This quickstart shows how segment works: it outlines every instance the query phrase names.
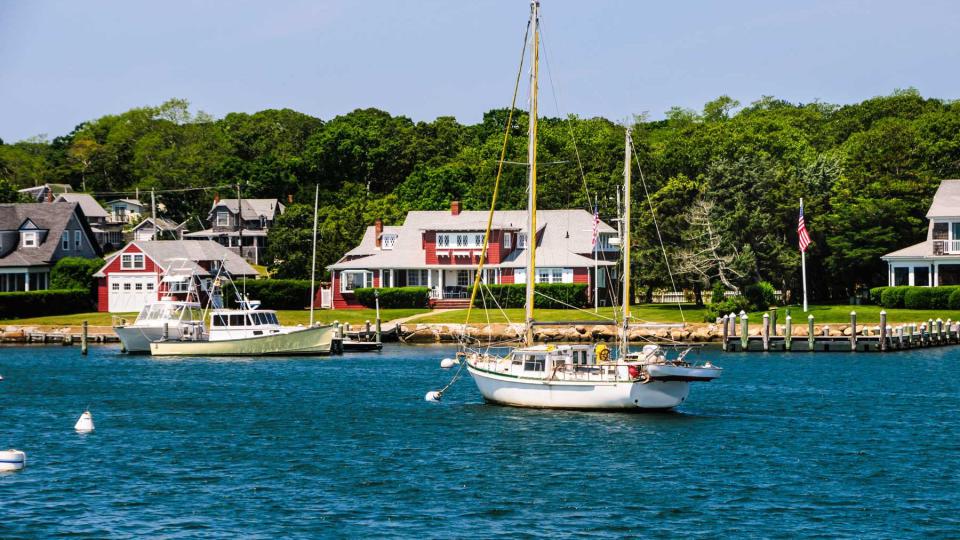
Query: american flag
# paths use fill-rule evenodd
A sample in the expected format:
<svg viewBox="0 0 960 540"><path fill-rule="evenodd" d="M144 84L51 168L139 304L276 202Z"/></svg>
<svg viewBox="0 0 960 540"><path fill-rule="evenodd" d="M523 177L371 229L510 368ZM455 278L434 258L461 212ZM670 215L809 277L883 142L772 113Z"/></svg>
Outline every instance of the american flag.
<svg viewBox="0 0 960 540"><path fill-rule="evenodd" d="M805 252L805 251L811 242L805 223L803 209L803 203L801 199L800 207L800 211L798 223L798 229L799 245L801 252Z"/></svg>
<svg viewBox="0 0 960 540"><path fill-rule="evenodd" d="M595 204L594 211L594 215L592 237L592 246L596 247L598 241L599 229L600 220L597 207Z"/></svg>

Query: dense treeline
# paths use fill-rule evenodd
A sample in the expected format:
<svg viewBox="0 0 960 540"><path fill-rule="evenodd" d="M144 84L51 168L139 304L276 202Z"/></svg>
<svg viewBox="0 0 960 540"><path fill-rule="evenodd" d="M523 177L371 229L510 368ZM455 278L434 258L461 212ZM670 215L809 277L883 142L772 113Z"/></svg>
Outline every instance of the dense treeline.
<svg viewBox="0 0 960 540"><path fill-rule="evenodd" d="M804 197L807 221L814 241L808 256L808 276L819 297L844 297L865 285L885 283L880 255L924 238L924 214L940 178L956 177L960 168L960 103L923 97L913 89L851 105L794 104L768 97L744 107L726 96L706 104L701 112L674 108L659 122L636 118L633 125L638 159L671 266L683 286L706 291L717 280L737 289L764 279L788 291L799 284L799 253L796 246L797 199ZM254 114L232 113L221 119L190 111L186 101L172 100L158 107L146 107L89 121L52 140L34 139L0 145L0 200L15 199L14 189L46 182L65 182L97 194L217 186L212 189L161 193L157 200L170 219L204 217L215 192L234 197L228 185L241 182L244 197L294 197L295 202L272 233L276 274L282 277L304 277L308 269L314 184L320 186L322 244L318 250L320 267L332 262L359 240L365 227L378 217L395 224L411 209L444 209L457 198L469 209L487 208L508 111L490 110L477 125L463 125L448 116L422 123L374 109L362 109L325 121L291 110L266 110ZM590 207L596 194L602 218L613 218L623 166L623 128L603 118L572 118L541 121L539 205L543 208ZM635 188L636 273L641 292L670 284L643 186ZM506 165L501 208L520 208L525 203L524 167ZM507 160L525 161L527 116L521 112L514 116Z"/></svg>

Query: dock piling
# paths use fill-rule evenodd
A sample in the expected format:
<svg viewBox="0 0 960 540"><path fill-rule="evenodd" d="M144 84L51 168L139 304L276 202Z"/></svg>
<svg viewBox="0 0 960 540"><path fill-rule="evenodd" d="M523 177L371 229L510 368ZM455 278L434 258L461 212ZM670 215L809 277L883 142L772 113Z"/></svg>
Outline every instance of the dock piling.
<svg viewBox="0 0 960 540"><path fill-rule="evenodd" d="M741 311L740 320L741 346L742 350L745 351L748 349L748 315L743 311Z"/></svg>
<svg viewBox="0 0 960 540"><path fill-rule="evenodd" d="M850 328L850 339L851 351L856 351L857 341L857 316L856 311L850 311L850 319L851 323Z"/></svg>
<svg viewBox="0 0 960 540"><path fill-rule="evenodd" d="M808 317L808 351L813 352L815 349L815 328L814 324L815 322L813 314L809 314Z"/></svg>
<svg viewBox="0 0 960 540"><path fill-rule="evenodd" d="M728 351L729 325L728 324L729 320L729 316L725 314L722 318L722 326L723 324L722 332L723 338L722 345L722 349L724 353Z"/></svg>
<svg viewBox="0 0 960 540"><path fill-rule="evenodd" d="M880 351L885 352L887 349L887 340L888 336L887 319L887 315L885 310L881 310L880 314Z"/></svg>
<svg viewBox="0 0 960 540"><path fill-rule="evenodd" d="M769 313L763 313L762 339L762 343L764 352L769 351L770 325L770 317Z"/></svg>
<svg viewBox="0 0 960 540"><path fill-rule="evenodd" d="M785 318L785 331L784 335L785 351L792 351L792 316L788 313Z"/></svg>
<svg viewBox="0 0 960 540"><path fill-rule="evenodd" d="M169 323L165 322L164 322L163 326L162 337L165 342L168 339L169 335Z"/></svg>
<svg viewBox="0 0 960 540"><path fill-rule="evenodd" d="M771 329L771 335L776 337L777 333L778 315L778 310L777 306L771 306L770 308L772 324Z"/></svg>
<svg viewBox="0 0 960 540"><path fill-rule="evenodd" d="M82 321L81 344L81 355L88 355L88 321Z"/></svg>

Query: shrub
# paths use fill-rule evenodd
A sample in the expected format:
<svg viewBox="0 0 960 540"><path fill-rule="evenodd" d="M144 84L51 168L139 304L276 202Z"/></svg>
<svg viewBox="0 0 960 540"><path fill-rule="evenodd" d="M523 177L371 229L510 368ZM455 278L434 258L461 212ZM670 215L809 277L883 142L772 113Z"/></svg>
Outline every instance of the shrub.
<svg viewBox="0 0 960 540"><path fill-rule="evenodd" d="M960 310L960 287L954 287L948 298L948 308L955 310Z"/></svg>
<svg viewBox="0 0 960 540"><path fill-rule="evenodd" d="M721 303L725 301L725 294L726 290L725 285L719 281L714 284L712 288L711 299L711 304L716 304Z"/></svg>
<svg viewBox="0 0 960 540"><path fill-rule="evenodd" d="M50 279L50 288L56 290L81 289L87 291L94 299L97 291L97 280L93 275L105 262L97 257L92 259L80 257L66 257L59 260L51 270Z"/></svg>
<svg viewBox="0 0 960 540"><path fill-rule="evenodd" d="M774 286L767 281L762 281L755 284L747 286L744 291L744 295L746 298L752 311L764 310L776 304L776 295Z"/></svg>
<svg viewBox="0 0 960 540"><path fill-rule="evenodd" d="M258 280L246 280L245 284L241 281L235 282L237 290L241 293L245 290L248 297L252 300L259 300L265 309L302 309L310 306L310 294L311 282L307 280L283 279L260 279Z"/></svg>
<svg viewBox="0 0 960 540"><path fill-rule="evenodd" d="M88 290L78 289L59 290L51 289L47 290L12 292L0 293L0 318L10 319L85 312L93 308L94 303Z"/></svg>
<svg viewBox="0 0 960 540"><path fill-rule="evenodd" d="M890 287L882 286L880 287L874 287L869 290L869 296L870 300L873 304L882 305L881 300L882 295L883 291Z"/></svg>
<svg viewBox="0 0 960 540"><path fill-rule="evenodd" d="M544 309L561 309L571 307L584 308L589 307L587 295L587 285L580 283L541 283L535 285L535 291L541 294L535 294L534 301L534 307ZM475 306L481 306L485 298L488 307L493 307L493 300L502 308L520 308L524 306L526 285L522 284L502 284L500 285L491 285L483 288L484 299L477 298Z"/></svg>
<svg viewBox="0 0 960 540"><path fill-rule="evenodd" d="M367 307L376 307L375 292L379 294L379 307L384 308L427 308L429 303L429 289L425 287L396 287L392 288L359 288L353 291L358 302Z"/></svg>
<svg viewBox="0 0 960 540"><path fill-rule="evenodd" d="M959 288L951 286L952 287L938 287L928 288L931 292L930 303L928 309L947 309L949 306L949 301L951 294Z"/></svg>
<svg viewBox="0 0 960 540"><path fill-rule="evenodd" d="M749 301L743 295L737 295L729 298L721 302L711 304L705 312L704 319L707 322L713 322L718 318L731 313L739 314L742 311L750 311Z"/></svg>
<svg viewBox="0 0 960 540"><path fill-rule="evenodd" d="M881 305L886 308L904 308L904 296L910 287L902 286L896 286L894 287L888 287L884 289L881 295Z"/></svg>
<svg viewBox="0 0 960 540"><path fill-rule="evenodd" d="M933 297L933 289L925 287L910 287L905 291L903 299L903 306L909 309L930 309Z"/></svg>

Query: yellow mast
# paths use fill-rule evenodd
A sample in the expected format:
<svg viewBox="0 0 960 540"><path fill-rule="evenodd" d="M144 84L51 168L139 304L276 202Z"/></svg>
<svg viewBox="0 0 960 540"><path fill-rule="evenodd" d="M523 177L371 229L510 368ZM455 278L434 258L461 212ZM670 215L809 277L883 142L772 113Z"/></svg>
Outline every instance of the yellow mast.
<svg viewBox="0 0 960 540"><path fill-rule="evenodd" d="M533 332L534 288L536 276L536 266L535 259L537 226L536 215L536 180L537 170L536 166L537 132L538 71L539 49L539 0L531 0L532 43L531 54L532 61L531 74L531 97L530 95L528 156L529 170L528 203L527 252L525 318L526 327L525 340L528 346L533 344Z"/></svg>

